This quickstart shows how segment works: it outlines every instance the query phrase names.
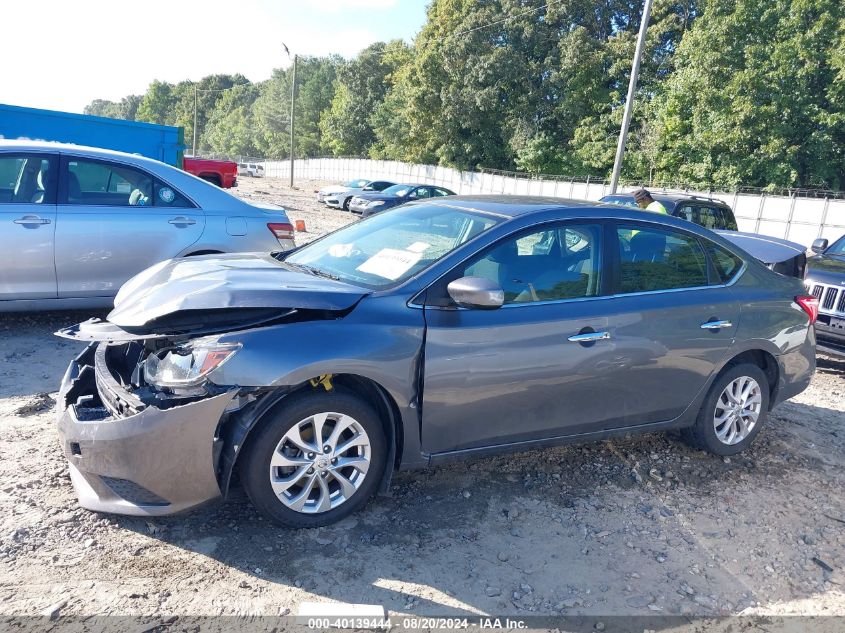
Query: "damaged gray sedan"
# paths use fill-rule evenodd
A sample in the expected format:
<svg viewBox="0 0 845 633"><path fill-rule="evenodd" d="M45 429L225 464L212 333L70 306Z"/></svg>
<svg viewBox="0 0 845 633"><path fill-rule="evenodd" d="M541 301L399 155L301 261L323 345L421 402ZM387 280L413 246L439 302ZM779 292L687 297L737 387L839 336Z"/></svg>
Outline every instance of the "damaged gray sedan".
<svg viewBox="0 0 845 633"><path fill-rule="evenodd" d="M388 485L396 468L419 468L457 458L678 428L689 443L721 456L739 453L753 441L774 405L806 389L814 370L816 297L807 296L800 280L775 273L721 236L682 220L629 209L556 199L479 196L417 202L368 218L289 253L223 255L164 261L133 278L121 288L108 319L87 321L57 334L92 343L70 364L61 386L58 429L80 503L91 510L138 515L167 515L225 497L236 474L255 507L283 526L324 526L347 516Z"/></svg>

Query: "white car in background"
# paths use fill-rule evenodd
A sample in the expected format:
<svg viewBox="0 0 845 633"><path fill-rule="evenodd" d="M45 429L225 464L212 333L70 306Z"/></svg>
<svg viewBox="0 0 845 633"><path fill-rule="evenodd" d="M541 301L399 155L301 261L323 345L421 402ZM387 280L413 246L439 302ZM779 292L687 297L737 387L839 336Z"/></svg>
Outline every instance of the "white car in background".
<svg viewBox="0 0 845 633"><path fill-rule="evenodd" d="M238 163L238 176L258 177L256 178L264 177L265 173L264 166L256 163Z"/></svg>
<svg viewBox="0 0 845 633"><path fill-rule="evenodd" d="M316 191L317 195L317 201L325 204L331 207L341 209L348 211L350 202L353 196L365 192L379 192L388 187L393 185L394 183L387 181L371 181L367 179L358 179L347 182L345 185L332 185Z"/></svg>

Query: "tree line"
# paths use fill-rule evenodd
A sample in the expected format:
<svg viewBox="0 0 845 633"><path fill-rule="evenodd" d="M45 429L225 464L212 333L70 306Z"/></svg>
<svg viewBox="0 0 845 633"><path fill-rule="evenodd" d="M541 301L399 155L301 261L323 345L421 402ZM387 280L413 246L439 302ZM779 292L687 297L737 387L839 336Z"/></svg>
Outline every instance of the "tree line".
<svg viewBox="0 0 845 633"><path fill-rule="evenodd" d="M348 61L338 56L300 58L297 70L296 156L357 156L446 165L463 169L483 167L537 173L606 177L611 170L642 9L642 0L432 0L424 26L410 45L398 40L373 44ZM845 4L840 0L654 0L623 172L624 179L721 187L821 187L845 190ZM289 116L292 69L275 69L270 79L254 84L241 75L211 75L198 82L153 82L144 95L130 95L118 102L95 100L84 111L90 114L183 126L189 146L193 136L195 90L199 150L227 154L283 158L289 156Z"/></svg>

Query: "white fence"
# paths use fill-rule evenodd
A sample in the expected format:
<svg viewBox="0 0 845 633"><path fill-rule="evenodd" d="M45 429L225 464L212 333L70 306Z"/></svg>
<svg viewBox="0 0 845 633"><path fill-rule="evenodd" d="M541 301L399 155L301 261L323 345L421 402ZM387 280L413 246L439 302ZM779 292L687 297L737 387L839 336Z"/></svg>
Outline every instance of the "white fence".
<svg viewBox="0 0 845 633"><path fill-rule="evenodd" d="M550 180L516 177L491 173L461 171L446 167L354 158L322 158L295 160L294 179L308 179L340 182L362 177L400 182L424 182L442 186L461 194L505 194L559 197L595 201L609 193L609 186L604 182L568 180ZM704 192L689 191L685 193L716 198L724 201L733 208L740 230L789 239L807 246L816 238L823 237L833 240L845 233L845 200L841 199L755 194ZM272 177L288 178L290 171L289 161L266 161L265 174ZM652 192L666 192L670 190L651 187ZM620 187L619 192L630 191L633 187Z"/></svg>

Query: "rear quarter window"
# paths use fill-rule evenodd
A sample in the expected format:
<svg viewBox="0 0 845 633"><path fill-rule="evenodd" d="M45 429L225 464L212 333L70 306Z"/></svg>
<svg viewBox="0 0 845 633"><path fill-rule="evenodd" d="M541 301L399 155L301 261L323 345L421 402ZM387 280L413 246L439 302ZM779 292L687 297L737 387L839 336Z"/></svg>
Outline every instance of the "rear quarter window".
<svg viewBox="0 0 845 633"><path fill-rule="evenodd" d="M722 283L729 283L738 273L743 265L743 260L734 254L711 242L705 242L705 247L712 261L718 277L718 280Z"/></svg>

